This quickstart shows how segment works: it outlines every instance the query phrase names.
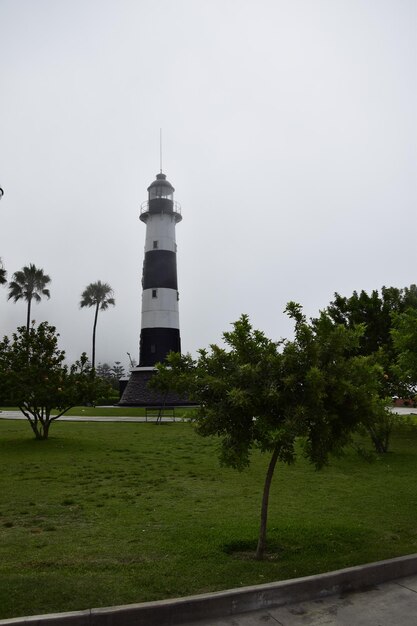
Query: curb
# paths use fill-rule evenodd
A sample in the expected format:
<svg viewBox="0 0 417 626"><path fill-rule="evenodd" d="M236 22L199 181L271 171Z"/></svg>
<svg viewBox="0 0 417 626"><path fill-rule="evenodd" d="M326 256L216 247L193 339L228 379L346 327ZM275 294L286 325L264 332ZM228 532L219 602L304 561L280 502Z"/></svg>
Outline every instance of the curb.
<svg viewBox="0 0 417 626"><path fill-rule="evenodd" d="M206 594L190 596L182 598L79 611L0 620L0 626L21 626L25 624L32 626L179 626L188 622L220 617L224 618L257 610L266 609L327 596L343 592L350 592L416 574L417 570L417 554L401 557L343 569L318 575Z"/></svg>

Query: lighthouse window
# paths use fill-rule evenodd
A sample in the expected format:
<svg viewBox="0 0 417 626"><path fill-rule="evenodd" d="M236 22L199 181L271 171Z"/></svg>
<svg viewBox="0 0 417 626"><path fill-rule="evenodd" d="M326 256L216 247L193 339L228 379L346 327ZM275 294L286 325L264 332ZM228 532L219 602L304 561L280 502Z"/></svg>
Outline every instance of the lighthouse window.
<svg viewBox="0 0 417 626"><path fill-rule="evenodd" d="M154 353L152 354L156 353L156 346L155 344L151 344L151 353Z"/></svg>
<svg viewBox="0 0 417 626"><path fill-rule="evenodd" d="M154 299L158 297L158 290L156 289L152 289L152 298Z"/></svg>
<svg viewBox="0 0 417 626"><path fill-rule="evenodd" d="M153 249L158 249L158 242L159 241L155 240L153 242Z"/></svg>
<svg viewBox="0 0 417 626"><path fill-rule="evenodd" d="M167 198L168 200L172 200L173 198L173 192L171 187L163 186L157 186L155 187L151 187L149 191L149 198L150 200L154 199Z"/></svg>

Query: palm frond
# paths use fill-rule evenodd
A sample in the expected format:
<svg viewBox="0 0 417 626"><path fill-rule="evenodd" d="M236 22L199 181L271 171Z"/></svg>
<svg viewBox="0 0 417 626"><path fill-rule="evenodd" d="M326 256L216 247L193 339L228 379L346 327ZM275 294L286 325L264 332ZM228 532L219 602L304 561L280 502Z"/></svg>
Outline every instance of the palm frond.
<svg viewBox="0 0 417 626"><path fill-rule="evenodd" d="M16 302L20 299L24 297L21 286L18 282L12 280L9 284L9 292L8 299L12 299Z"/></svg>
<svg viewBox="0 0 417 626"><path fill-rule="evenodd" d="M50 299L50 292L45 286L52 281L49 276L45 274L41 268L37 268L34 264L29 264L29 266L25 266L20 270L16 271L12 276L12 280L9 284L9 292L8 299L12 299L16 302L20 299L24 299L28 302L33 299L37 302L41 301L41 296L43 295Z"/></svg>
<svg viewBox="0 0 417 626"><path fill-rule="evenodd" d="M0 285L5 284L7 281L6 276L7 278L7 273L3 265L2 259L0 257Z"/></svg>
<svg viewBox="0 0 417 626"><path fill-rule="evenodd" d="M96 306L99 305L100 310L106 310L109 305L115 305L115 301L113 297L113 290L109 284L98 281L95 283L90 283L84 290L81 295L80 308Z"/></svg>

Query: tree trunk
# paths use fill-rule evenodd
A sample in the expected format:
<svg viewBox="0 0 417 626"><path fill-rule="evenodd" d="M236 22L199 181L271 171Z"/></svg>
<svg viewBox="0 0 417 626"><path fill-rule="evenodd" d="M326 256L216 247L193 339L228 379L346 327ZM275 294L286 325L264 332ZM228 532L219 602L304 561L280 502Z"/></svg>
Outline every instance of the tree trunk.
<svg viewBox="0 0 417 626"><path fill-rule="evenodd" d="M22 413L28 421L37 440L46 440L48 439L50 424L51 426L52 421L50 417L50 411L47 411L45 416L41 417L37 411L32 410L27 407L19 406L19 408Z"/></svg>
<svg viewBox="0 0 417 626"><path fill-rule="evenodd" d="M41 434L40 438L43 440L47 440L49 435L49 428L51 423L49 419L46 419L42 425L41 426Z"/></svg>
<svg viewBox="0 0 417 626"><path fill-rule="evenodd" d="M96 328L98 315L99 307L99 303L97 303L95 313L93 328L92 352L92 370L96 369L95 368L95 348L96 332Z"/></svg>
<svg viewBox="0 0 417 626"><path fill-rule="evenodd" d="M26 416L32 429L36 439L40 439L39 431L36 423L31 419L27 416Z"/></svg>
<svg viewBox="0 0 417 626"><path fill-rule="evenodd" d="M29 332L30 325L31 305L31 296L28 300L27 317L27 325L26 323L27 332Z"/></svg>
<svg viewBox="0 0 417 626"><path fill-rule="evenodd" d="M388 453L389 440L390 430L387 428L380 427L378 432L377 428L373 429L370 425L367 429L370 436L376 452L380 454Z"/></svg>
<svg viewBox="0 0 417 626"><path fill-rule="evenodd" d="M39 419L32 419L28 416L26 412L23 411L21 407L19 407L24 414L28 420L32 429L36 439L39 440L47 440L49 435L49 430L51 422L49 419L45 420L42 423Z"/></svg>
<svg viewBox="0 0 417 626"><path fill-rule="evenodd" d="M265 480L263 494L261 510L261 517L259 533L258 542L255 558L258 560L262 560L266 546L266 537L267 521L269 497L270 488L279 453L278 448L275 448L272 455L268 468Z"/></svg>

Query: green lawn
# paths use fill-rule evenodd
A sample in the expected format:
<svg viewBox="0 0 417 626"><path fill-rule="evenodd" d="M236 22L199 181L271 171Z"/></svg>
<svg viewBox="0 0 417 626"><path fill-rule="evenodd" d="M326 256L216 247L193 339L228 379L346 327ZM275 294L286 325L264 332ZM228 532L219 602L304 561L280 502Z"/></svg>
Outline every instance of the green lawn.
<svg viewBox="0 0 417 626"><path fill-rule="evenodd" d="M269 523L270 550L267 561L257 562L250 558L257 536L262 485L268 459L255 453L251 468L242 473L218 467L216 442L198 437L189 423L180 422L157 425L150 423L85 423L55 422L48 442L35 441L26 422L0 420L0 618L158 599L230 588L316 573L417 551L416 509L417 434L408 427L397 427L390 453L370 464L350 451L342 458L332 460L332 466L318 473L301 459L292 467L278 466L272 487Z"/></svg>

